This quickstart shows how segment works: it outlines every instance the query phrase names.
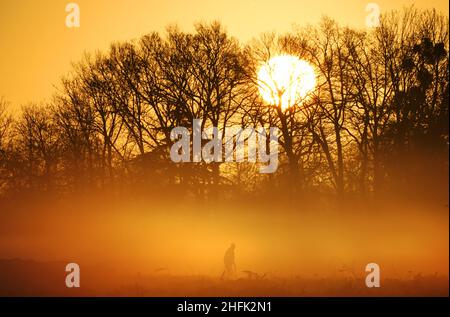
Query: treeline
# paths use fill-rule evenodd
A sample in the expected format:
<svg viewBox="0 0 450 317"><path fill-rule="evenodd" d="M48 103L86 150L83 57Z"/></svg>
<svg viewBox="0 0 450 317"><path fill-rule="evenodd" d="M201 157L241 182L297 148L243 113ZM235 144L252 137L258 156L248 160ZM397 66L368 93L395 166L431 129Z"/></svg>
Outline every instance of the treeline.
<svg viewBox="0 0 450 317"><path fill-rule="evenodd" d="M140 192L158 197L162 195L192 195L198 197L212 197L253 193L264 195L269 192L299 198L314 194L341 197L368 197L384 193L407 194L445 190L448 186L448 111L449 99L448 17L435 12L409 9L400 12L393 12L383 16L379 27L369 30L358 30L341 26L325 17L319 25L299 28L285 35L265 34L245 45L230 37L219 23L196 25L194 33L185 33L174 27L168 29L166 34L151 33L138 40L113 44L108 52L86 55L62 81L59 89L50 103L43 105L32 104L24 107L19 116L11 116L5 101L0 102L0 191L4 196L27 192L76 193L100 190L109 194ZM190 127L195 118L203 119L203 128L214 126L223 131L234 125L243 126L269 125L280 129L280 166L274 175L261 175L252 163L191 163L175 164L169 159L170 131L177 126ZM317 87L308 97L287 110L265 104L258 93L257 71L260 64L279 54L291 54L309 62L316 69Z"/></svg>

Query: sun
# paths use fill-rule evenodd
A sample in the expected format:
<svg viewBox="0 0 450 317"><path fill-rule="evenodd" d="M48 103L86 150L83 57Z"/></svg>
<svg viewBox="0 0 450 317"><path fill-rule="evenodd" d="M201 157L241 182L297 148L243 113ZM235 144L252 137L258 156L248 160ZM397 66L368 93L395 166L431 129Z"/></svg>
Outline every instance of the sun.
<svg viewBox="0 0 450 317"><path fill-rule="evenodd" d="M313 67L307 62L291 55L280 55L274 57L262 64L257 74L259 91L264 101L271 105L279 106L284 110L295 105L300 101L304 100L314 88L316 84L316 77Z"/></svg>

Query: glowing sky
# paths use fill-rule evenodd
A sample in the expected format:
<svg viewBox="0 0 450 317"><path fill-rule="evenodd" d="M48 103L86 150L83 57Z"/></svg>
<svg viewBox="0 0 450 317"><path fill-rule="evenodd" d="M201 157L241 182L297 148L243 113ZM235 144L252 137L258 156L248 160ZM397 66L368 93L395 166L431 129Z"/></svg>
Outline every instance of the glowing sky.
<svg viewBox="0 0 450 317"><path fill-rule="evenodd" d="M33 101L43 101L51 96L61 76L69 72L72 62L79 60L84 51L105 50L111 42L136 38L151 31L163 31L168 24L177 24L184 30L190 31L194 22L203 21L220 20L226 27L230 34L245 42L265 31L285 32L294 24L318 23L322 15L328 15L341 23L361 28L365 28L366 6L368 2L376 2L382 10L400 9L413 4L418 8L435 8L448 15L449 9L447 0L378 0L374 1L356 0L342 0L338 1L314 0L183 0L72 0L80 5L81 27L77 29L68 29L65 25L65 5L72 1L64 0L0 0L0 95L14 105L18 105Z"/></svg>

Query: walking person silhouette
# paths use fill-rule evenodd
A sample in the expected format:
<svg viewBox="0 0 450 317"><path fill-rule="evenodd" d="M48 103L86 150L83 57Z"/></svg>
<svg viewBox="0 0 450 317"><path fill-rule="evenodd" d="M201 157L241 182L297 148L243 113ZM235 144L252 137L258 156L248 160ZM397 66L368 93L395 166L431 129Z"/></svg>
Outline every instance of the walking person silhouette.
<svg viewBox="0 0 450 317"><path fill-rule="evenodd" d="M232 243L225 253L224 260L225 269L222 275L221 279L230 279L234 278L236 273L235 254L235 245L236 244Z"/></svg>

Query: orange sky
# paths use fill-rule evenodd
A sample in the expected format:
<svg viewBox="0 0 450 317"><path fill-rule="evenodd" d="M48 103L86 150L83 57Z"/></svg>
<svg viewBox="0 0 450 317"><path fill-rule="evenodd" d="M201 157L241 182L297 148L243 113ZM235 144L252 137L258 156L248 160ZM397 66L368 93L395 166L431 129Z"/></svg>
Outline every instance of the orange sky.
<svg viewBox="0 0 450 317"><path fill-rule="evenodd" d="M342 0L338 1L312 0L179 0L39 0L0 0L0 95L15 106L34 101L44 101L51 96L61 76L70 70L71 62L79 60L84 51L105 50L112 41L133 39L154 30L161 31L169 24L177 24L185 30L192 30L192 24L197 21L210 21L218 18L232 35L245 42L263 31L287 31L294 24L316 23L323 14L332 17L341 23L361 28L365 27L366 5L370 2L376 2L382 10L400 9L404 6L414 4L419 8L435 8L447 14L449 9L447 0ZM81 27L77 29L68 29L65 25L65 5L70 2L75 2L80 5Z"/></svg>

